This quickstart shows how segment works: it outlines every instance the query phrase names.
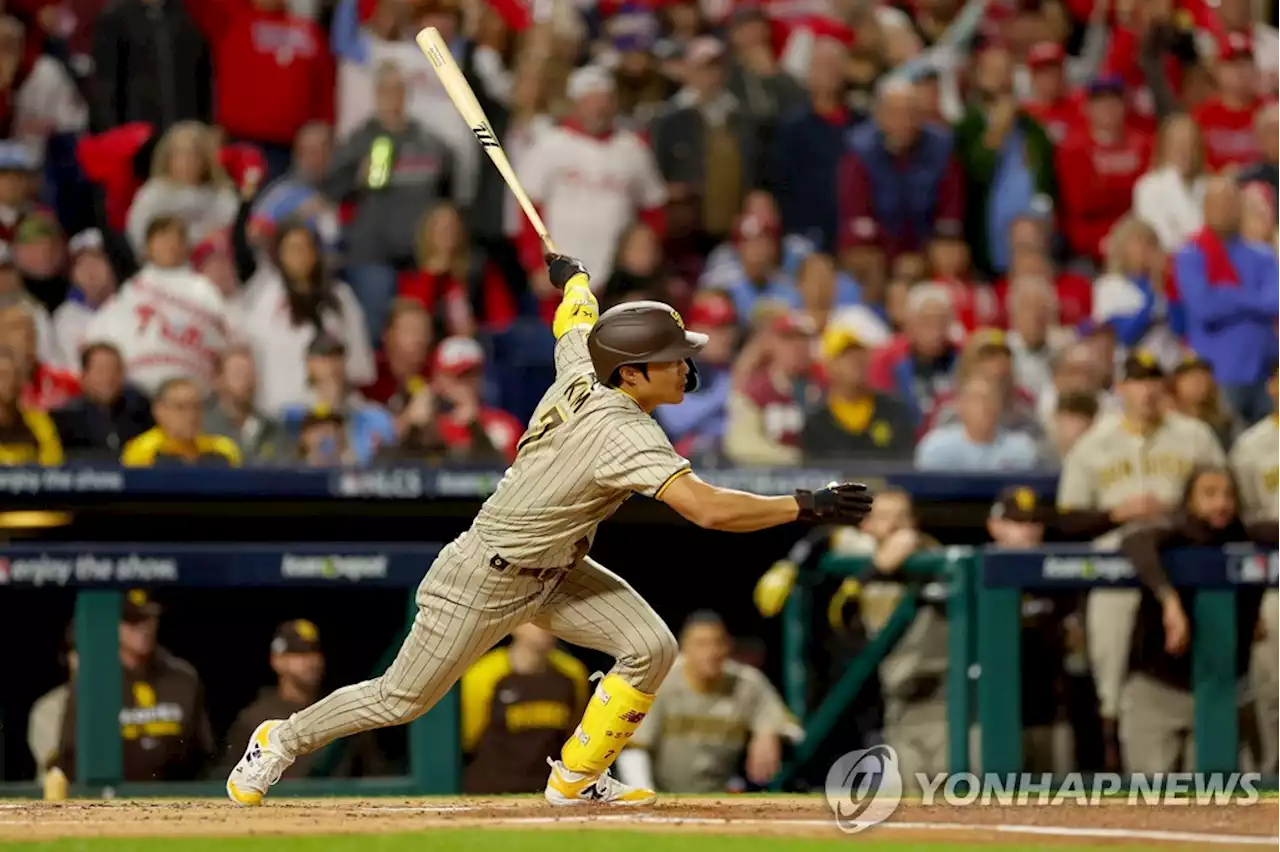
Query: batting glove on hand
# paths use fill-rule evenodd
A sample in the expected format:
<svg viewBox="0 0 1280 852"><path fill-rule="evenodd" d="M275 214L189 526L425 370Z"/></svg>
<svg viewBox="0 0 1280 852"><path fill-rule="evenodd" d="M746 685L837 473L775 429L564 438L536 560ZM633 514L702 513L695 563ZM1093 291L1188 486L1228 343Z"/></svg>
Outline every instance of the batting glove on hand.
<svg viewBox="0 0 1280 852"><path fill-rule="evenodd" d="M798 520L812 522L833 522L849 525L859 524L871 510L873 498L863 483L832 483L824 488L814 491L796 489L795 496L800 509Z"/></svg>
<svg viewBox="0 0 1280 852"><path fill-rule="evenodd" d="M549 253L544 256L544 260L548 268L550 283L558 290L563 290L570 279L579 274L587 275L587 270L580 260L566 255Z"/></svg>

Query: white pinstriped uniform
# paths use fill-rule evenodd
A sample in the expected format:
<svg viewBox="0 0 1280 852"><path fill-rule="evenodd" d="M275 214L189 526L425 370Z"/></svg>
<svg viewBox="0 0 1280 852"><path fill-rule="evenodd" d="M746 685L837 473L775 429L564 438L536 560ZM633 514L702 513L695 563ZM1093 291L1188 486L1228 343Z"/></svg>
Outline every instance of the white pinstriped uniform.
<svg viewBox="0 0 1280 852"><path fill-rule="evenodd" d="M613 671L642 692L654 692L677 657L676 640L662 620L625 581L585 555L599 523L611 515L633 491L654 498L691 467L677 454L657 423L626 394L595 382L586 343L589 328L579 325L563 333L556 346L557 379L541 400L514 462L469 529L442 550L417 590L418 615L393 665L380 677L340 689L290 718L279 730L280 741L295 755L311 752L342 736L410 721L430 709L477 658L521 624L532 620L568 642L610 654L617 659Z"/></svg>

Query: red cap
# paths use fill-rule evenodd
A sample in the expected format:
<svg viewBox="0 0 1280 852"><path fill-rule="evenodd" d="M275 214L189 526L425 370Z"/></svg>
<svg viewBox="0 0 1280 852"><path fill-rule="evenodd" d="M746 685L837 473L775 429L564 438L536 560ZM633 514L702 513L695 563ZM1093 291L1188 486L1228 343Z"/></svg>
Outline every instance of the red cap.
<svg viewBox="0 0 1280 852"><path fill-rule="evenodd" d="M1224 61L1247 59L1252 59L1254 55L1252 39L1247 33L1239 32L1232 32L1227 37L1222 57Z"/></svg>
<svg viewBox="0 0 1280 852"><path fill-rule="evenodd" d="M463 336L451 336L442 341L435 351L435 371L451 375L458 375L482 365L484 360L483 349L475 339Z"/></svg>
<svg viewBox="0 0 1280 852"><path fill-rule="evenodd" d="M230 242L225 230L219 230L209 235L192 249L190 259L190 266L197 271L211 258L216 255L221 254L229 257L232 253Z"/></svg>
<svg viewBox="0 0 1280 852"><path fill-rule="evenodd" d="M780 224L776 218L763 216L756 214L740 214L735 220L733 226L733 242L765 236L770 237L779 237L781 231Z"/></svg>
<svg viewBox="0 0 1280 852"><path fill-rule="evenodd" d="M687 317L687 322L690 327L697 328L714 328L734 325L737 321L736 312L732 300L722 292L712 291L696 299Z"/></svg>
<svg viewBox="0 0 1280 852"><path fill-rule="evenodd" d="M1062 64L1065 59L1065 52L1061 45L1055 42L1043 41L1032 46L1028 53L1027 63L1030 68L1035 69Z"/></svg>
<svg viewBox="0 0 1280 852"><path fill-rule="evenodd" d="M794 334L808 336L813 336L817 330L814 321L806 314L794 311L788 311L777 314L772 320L770 326L776 334Z"/></svg>

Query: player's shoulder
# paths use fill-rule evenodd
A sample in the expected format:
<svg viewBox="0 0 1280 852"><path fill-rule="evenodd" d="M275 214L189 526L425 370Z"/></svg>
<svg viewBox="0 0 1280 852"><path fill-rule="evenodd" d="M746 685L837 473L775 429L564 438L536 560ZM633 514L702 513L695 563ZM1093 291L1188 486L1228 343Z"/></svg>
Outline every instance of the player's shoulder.
<svg viewBox="0 0 1280 852"><path fill-rule="evenodd" d="M1232 447L1232 455L1236 456L1243 451L1252 449L1256 445L1275 445L1277 440L1277 434L1280 430L1280 424L1275 415L1267 417L1244 430L1238 437Z"/></svg>
<svg viewBox="0 0 1280 852"><path fill-rule="evenodd" d="M548 656L548 663L552 668L563 676L575 682L587 682L589 674L586 666L579 660L567 652L560 649L553 649Z"/></svg>
<svg viewBox="0 0 1280 852"><path fill-rule="evenodd" d="M741 690L755 691L768 685L768 681L764 674L754 666L735 660L727 660L724 665L725 676L731 680L735 693Z"/></svg>
<svg viewBox="0 0 1280 852"><path fill-rule="evenodd" d="M1171 437L1180 441L1185 440L1207 439L1215 443L1217 439L1211 427L1201 420L1177 413L1172 412L1165 415L1162 421L1161 426Z"/></svg>
<svg viewBox="0 0 1280 852"><path fill-rule="evenodd" d="M490 651L481 657L464 673L463 680L469 686L474 687L480 684L495 684L511 672L510 658L508 648L504 646Z"/></svg>
<svg viewBox="0 0 1280 852"><path fill-rule="evenodd" d="M1104 446L1118 434L1124 430L1123 419L1119 413L1109 412L1100 415L1088 429L1084 432L1068 454L1066 460L1077 459L1086 459L1092 453Z"/></svg>

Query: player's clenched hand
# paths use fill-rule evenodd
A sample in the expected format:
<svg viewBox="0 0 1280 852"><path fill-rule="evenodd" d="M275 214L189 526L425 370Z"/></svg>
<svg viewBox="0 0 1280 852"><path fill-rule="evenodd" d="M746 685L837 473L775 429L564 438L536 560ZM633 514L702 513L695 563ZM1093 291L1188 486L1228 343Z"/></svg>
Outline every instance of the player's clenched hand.
<svg viewBox="0 0 1280 852"><path fill-rule="evenodd" d="M798 519L804 521L833 522L852 525L859 524L871 510L873 499L865 484L848 482L844 483L833 482L824 488L814 491L796 489L795 496L800 509Z"/></svg>
<svg viewBox="0 0 1280 852"><path fill-rule="evenodd" d="M579 274L587 275L587 271L584 265L580 260L566 255L549 253L544 256L544 260L547 265L550 283L558 290L563 290L570 279Z"/></svg>

